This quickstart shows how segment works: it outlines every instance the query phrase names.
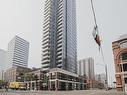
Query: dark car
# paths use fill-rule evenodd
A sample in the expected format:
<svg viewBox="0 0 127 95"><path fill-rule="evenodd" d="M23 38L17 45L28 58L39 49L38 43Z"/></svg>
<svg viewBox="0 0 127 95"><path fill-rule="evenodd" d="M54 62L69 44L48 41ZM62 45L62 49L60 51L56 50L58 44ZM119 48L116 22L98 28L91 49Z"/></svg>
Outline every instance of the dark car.
<svg viewBox="0 0 127 95"><path fill-rule="evenodd" d="M113 88L109 87L108 86L108 90L111 90Z"/></svg>

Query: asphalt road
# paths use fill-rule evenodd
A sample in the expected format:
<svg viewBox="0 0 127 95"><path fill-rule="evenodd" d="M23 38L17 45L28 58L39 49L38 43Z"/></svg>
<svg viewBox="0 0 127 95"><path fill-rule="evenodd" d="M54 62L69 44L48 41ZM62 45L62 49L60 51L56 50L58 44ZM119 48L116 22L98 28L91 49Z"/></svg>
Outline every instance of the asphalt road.
<svg viewBox="0 0 127 95"><path fill-rule="evenodd" d="M114 90L107 91L101 90L85 90L81 91L56 91L58 92L50 91L7 91L9 92L0 91L0 95L127 95L127 94L126 94L122 92L118 92Z"/></svg>

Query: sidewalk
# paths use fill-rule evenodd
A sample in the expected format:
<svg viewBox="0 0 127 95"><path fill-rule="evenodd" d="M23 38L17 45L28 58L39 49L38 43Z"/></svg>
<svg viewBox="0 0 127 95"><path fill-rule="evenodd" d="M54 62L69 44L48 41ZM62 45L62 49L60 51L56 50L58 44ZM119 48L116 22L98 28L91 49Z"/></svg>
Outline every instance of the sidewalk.
<svg viewBox="0 0 127 95"><path fill-rule="evenodd" d="M0 89L0 92L5 92L5 89Z"/></svg>

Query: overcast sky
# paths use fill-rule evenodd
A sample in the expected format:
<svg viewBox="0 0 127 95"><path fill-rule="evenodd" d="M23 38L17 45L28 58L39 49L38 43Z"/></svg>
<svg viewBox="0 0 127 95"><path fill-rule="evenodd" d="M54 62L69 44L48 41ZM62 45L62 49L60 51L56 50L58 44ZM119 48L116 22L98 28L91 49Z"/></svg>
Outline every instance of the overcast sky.
<svg viewBox="0 0 127 95"><path fill-rule="evenodd" d="M41 45L43 29L43 18L44 0L0 0L0 48L6 50L7 50L7 45L12 38L16 35L17 35L28 41L30 44L29 63L29 67L40 67L41 65ZM99 31L102 38L102 40L104 52L106 62L108 65L108 70L109 80L111 83L111 79L114 79L114 64L112 50L112 41L116 40L120 35L125 34L127 33L127 18L126 20L127 14L127 10L126 12L127 6L127 0L93 0L94 2L95 9L97 18L97 22L99 27ZM77 26L78 46L78 59L82 59L88 57L93 57L95 60L95 64L103 64L102 58L100 52L99 54L98 48L94 40L93 41L92 32L94 23L93 20L93 16L90 4L90 0L77 0ZM98 73L104 73L104 67L99 65L95 65L95 72Z"/></svg>

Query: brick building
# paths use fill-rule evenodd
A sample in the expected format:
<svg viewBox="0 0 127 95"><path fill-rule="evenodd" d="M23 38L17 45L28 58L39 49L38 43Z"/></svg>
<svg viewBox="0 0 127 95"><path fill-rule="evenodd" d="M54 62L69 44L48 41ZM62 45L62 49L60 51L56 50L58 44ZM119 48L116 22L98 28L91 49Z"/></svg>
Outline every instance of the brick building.
<svg viewBox="0 0 127 95"><path fill-rule="evenodd" d="M125 90L127 82L127 33L126 35L122 35L118 40L113 42L112 45L114 57L115 67L115 71L116 83L116 87L118 91Z"/></svg>

